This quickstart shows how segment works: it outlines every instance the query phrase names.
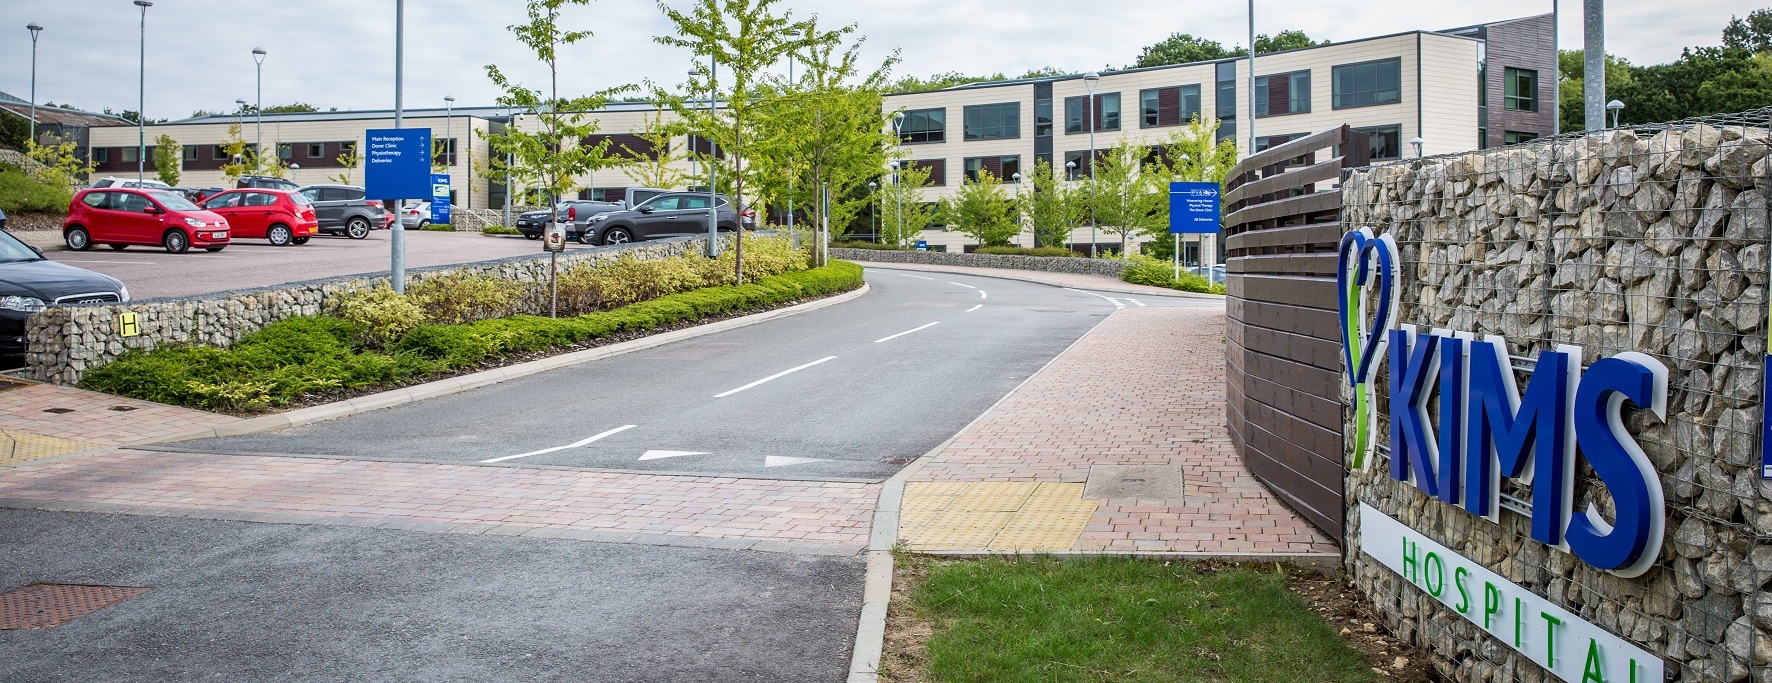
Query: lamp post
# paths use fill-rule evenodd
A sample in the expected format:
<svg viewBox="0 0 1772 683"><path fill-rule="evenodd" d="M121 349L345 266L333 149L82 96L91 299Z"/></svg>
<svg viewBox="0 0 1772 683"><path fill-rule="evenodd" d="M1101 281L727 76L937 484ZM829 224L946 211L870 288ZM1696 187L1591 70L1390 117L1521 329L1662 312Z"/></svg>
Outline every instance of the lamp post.
<svg viewBox="0 0 1772 683"><path fill-rule="evenodd" d="M38 34L44 29L40 24L33 22L26 26L31 35L32 45L32 55L30 89L31 108L30 113L30 140L33 145L37 143L37 124L35 98L35 90Z"/></svg>
<svg viewBox="0 0 1772 683"><path fill-rule="evenodd" d="M796 170L790 163L789 191L787 203L787 226L791 235L795 224L794 207L794 183ZM788 54L789 60L789 71L788 71L790 87L795 87L795 66L796 58L794 50L789 50ZM797 29L790 29L783 35L796 40L802 36L802 32Z"/></svg>
<svg viewBox="0 0 1772 683"><path fill-rule="evenodd" d="M1067 181L1075 182L1076 178L1075 172L1077 165L1075 161L1067 161L1065 165L1067 172ZM1066 238L1067 248L1074 249L1074 241L1072 238L1072 231L1067 224Z"/></svg>
<svg viewBox="0 0 1772 683"><path fill-rule="evenodd" d="M877 209L874 207L870 207L870 230L873 234L874 242L880 242L880 236L878 232L877 221ZM878 206L877 190L878 186L877 182L870 180L868 184L870 189L870 203Z"/></svg>
<svg viewBox="0 0 1772 683"><path fill-rule="evenodd" d="M1611 118L1612 128L1618 128L1620 124L1621 111L1625 108L1625 104L1620 100L1615 99L1608 102L1605 106L1606 110L1611 114Z"/></svg>
<svg viewBox="0 0 1772 683"><path fill-rule="evenodd" d="M1022 176L1019 172L1011 174L1012 182L1017 185L1021 182ZM1019 238L1020 232L1018 224L1018 230L1017 237ZM1037 243L1037 233L1034 238ZM1019 187L1017 189L1017 195L1020 191ZM1019 225L1019 216L1017 219Z"/></svg>
<svg viewBox="0 0 1772 683"><path fill-rule="evenodd" d="M718 252L717 207L717 163L713 156L716 150L716 142L709 137L710 158L707 164L709 205L708 210L708 257L716 256ZM693 70L689 72L691 76L706 75L709 81L708 111L711 120L715 111L717 62L715 57L710 56L710 68L705 74L699 70ZM735 248L738 254L735 265L735 279L738 284L743 284L742 265L742 215L737 215L738 225L735 234ZM735 206L735 214L740 210Z"/></svg>
<svg viewBox="0 0 1772 683"><path fill-rule="evenodd" d="M262 157L263 153L262 138L262 65L267 53L262 47L256 47L250 52L255 62L256 98L255 113L254 170L255 174L262 169Z"/></svg>
<svg viewBox="0 0 1772 683"><path fill-rule="evenodd" d="M1410 139L1410 144L1414 147L1416 155L1418 159L1423 158L1424 154L1423 152L1425 141L1422 137L1417 136Z"/></svg>
<svg viewBox="0 0 1772 683"><path fill-rule="evenodd" d="M140 7L140 30L138 88L138 187L145 176L145 23L146 10L154 4L148 0L134 0L133 5Z"/></svg>
<svg viewBox="0 0 1772 683"><path fill-rule="evenodd" d="M896 224L895 241L895 248L901 247L904 240L904 231L903 226L901 176L899 172L900 162L895 161L890 164L892 175L892 182L895 192L895 220Z"/></svg>
<svg viewBox="0 0 1772 683"><path fill-rule="evenodd" d="M444 151L446 160L445 165L446 173L454 165L455 157L454 153L455 145L452 135L452 109L455 98L447 95L443 98L446 104L446 124L445 147Z"/></svg>
<svg viewBox="0 0 1772 683"><path fill-rule="evenodd" d="M1090 194L1091 245L1090 254L1092 258L1096 257L1097 229L1095 198L1094 170L1095 144L1094 134L1096 126L1094 106L1094 90L1100 78L1097 72L1092 71L1084 74L1084 78L1087 94L1086 101L1089 113L1086 120L1086 124L1089 129L1089 147L1088 168L1090 180L1089 186Z"/></svg>

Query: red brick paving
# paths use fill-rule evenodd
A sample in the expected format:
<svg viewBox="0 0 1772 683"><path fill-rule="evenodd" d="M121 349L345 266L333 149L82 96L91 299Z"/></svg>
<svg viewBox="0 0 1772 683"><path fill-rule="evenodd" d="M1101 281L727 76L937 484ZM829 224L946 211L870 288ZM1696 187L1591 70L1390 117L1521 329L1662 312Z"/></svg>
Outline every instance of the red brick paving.
<svg viewBox="0 0 1772 683"><path fill-rule="evenodd" d="M236 421L240 418L154 403L58 385L33 383L22 387L0 391L0 430L13 430L101 445L121 445ZM51 413L48 409L68 409L73 412ZM127 411L112 410L113 407L128 407Z"/></svg>

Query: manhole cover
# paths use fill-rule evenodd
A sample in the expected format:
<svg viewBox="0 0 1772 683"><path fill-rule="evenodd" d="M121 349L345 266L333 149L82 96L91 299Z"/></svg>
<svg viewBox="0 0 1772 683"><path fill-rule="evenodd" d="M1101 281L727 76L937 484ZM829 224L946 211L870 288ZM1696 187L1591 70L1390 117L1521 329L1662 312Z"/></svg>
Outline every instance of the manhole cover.
<svg viewBox="0 0 1772 683"><path fill-rule="evenodd" d="M55 627L122 601L147 592L149 588L112 586L61 584L31 584L0 595L0 630L34 629Z"/></svg>
<svg viewBox="0 0 1772 683"><path fill-rule="evenodd" d="M1168 465L1095 465L1091 467L1082 498L1095 500L1114 499L1174 500L1181 499L1183 494L1182 473L1179 467Z"/></svg>
<svg viewBox="0 0 1772 683"><path fill-rule="evenodd" d="M904 465L915 461L916 457L910 457L898 456L896 457L887 457L882 460L883 464L900 465Z"/></svg>
<svg viewBox="0 0 1772 683"><path fill-rule="evenodd" d="M132 411L138 409L134 406L124 405L115 405L108 408L112 411L125 412Z"/></svg>
<svg viewBox="0 0 1772 683"><path fill-rule="evenodd" d="M62 414L74 412L74 410L69 408L61 408L52 408L46 409L42 412L57 414Z"/></svg>

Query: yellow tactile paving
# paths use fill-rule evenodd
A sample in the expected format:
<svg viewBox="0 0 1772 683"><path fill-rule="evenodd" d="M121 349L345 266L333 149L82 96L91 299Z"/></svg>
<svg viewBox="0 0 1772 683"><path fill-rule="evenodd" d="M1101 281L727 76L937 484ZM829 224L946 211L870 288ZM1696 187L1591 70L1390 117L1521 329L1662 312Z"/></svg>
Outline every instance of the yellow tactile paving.
<svg viewBox="0 0 1772 683"><path fill-rule="evenodd" d="M0 430L0 466L7 466L53 456L95 448L100 445L81 441L48 436L13 430Z"/></svg>
<svg viewBox="0 0 1772 683"><path fill-rule="evenodd" d="M914 550L1060 551L1072 549L1094 513L1099 502L1082 499L1083 483L981 482L911 482L907 483L900 516L900 541Z"/></svg>

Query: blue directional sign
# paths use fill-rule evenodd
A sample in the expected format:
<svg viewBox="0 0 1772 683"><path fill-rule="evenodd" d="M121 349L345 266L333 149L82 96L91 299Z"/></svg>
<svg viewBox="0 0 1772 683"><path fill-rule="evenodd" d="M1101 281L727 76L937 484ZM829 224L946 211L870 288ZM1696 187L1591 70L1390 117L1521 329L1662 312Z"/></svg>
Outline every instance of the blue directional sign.
<svg viewBox="0 0 1772 683"><path fill-rule="evenodd" d="M450 183L450 176L446 174L432 174L431 179L430 221L435 224L451 224Z"/></svg>
<svg viewBox="0 0 1772 683"><path fill-rule="evenodd" d="M367 148L364 157L366 195L370 198L384 200L427 199L432 196L431 149L431 131L427 128L403 128L399 129L374 129L366 131Z"/></svg>
<svg viewBox="0 0 1772 683"><path fill-rule="evenodd" d="M1205 182L1170 182L1170 232L1178 234L1216 234L1220 232L1221 213L1220 187L1217 183Z"/></svg>

